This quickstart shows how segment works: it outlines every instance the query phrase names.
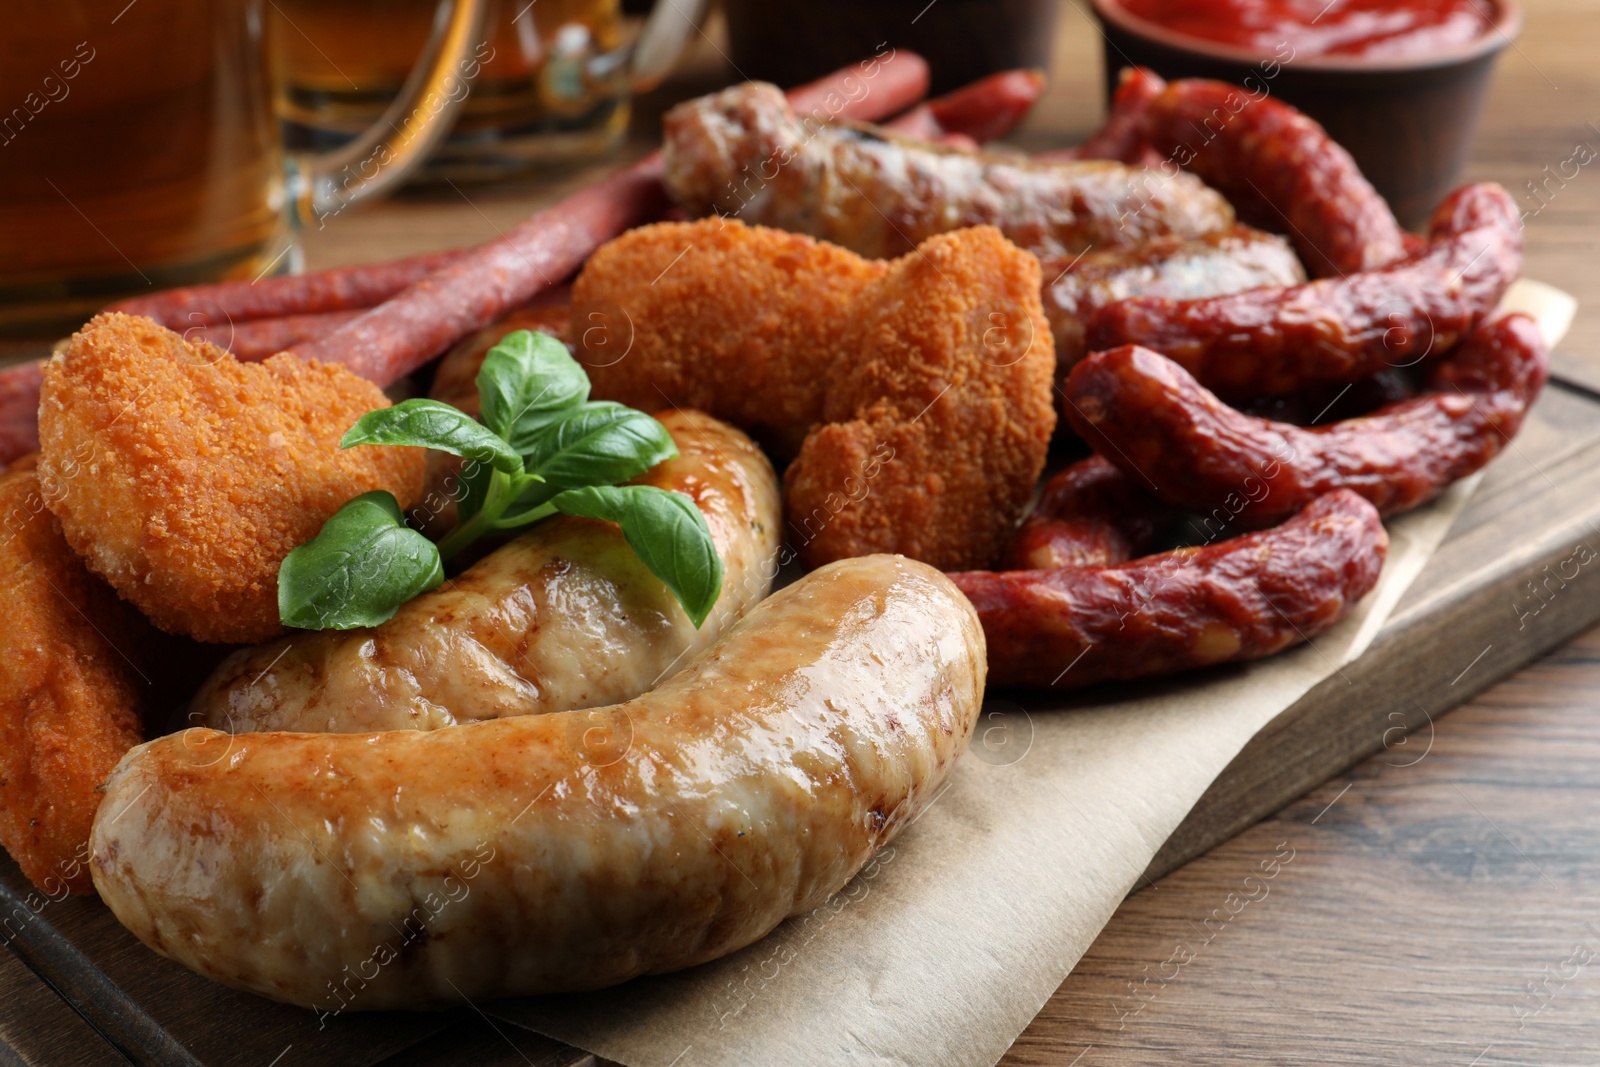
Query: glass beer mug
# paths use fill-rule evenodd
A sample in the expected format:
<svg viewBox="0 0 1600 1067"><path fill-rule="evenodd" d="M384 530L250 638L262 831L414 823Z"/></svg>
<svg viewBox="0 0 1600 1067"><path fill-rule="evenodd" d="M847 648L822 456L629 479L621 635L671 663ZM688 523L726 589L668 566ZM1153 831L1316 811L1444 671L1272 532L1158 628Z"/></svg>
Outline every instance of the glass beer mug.
<svg viewBox="0 0 1600 1067"><path fill-rule="evenodd" d="M487 0L482 37L472 57L482 66L447 137L429 156L419 172L423 181L490 181L520 176L552 166L593 161L614 149L627 131L630 94L653 87L667 72L697 25L706 0L659 0L635 47L627 47L621 0ZM427 36L436 0L274 0L267 23L286 138L290 146L317 149L340 145L360 134L398 94Z"/></svg>
<svg viewBox="0 0 1600 1067"><path fill-rule="evenodd" d="M422 42L411 49L408 74L378 117L341 146L317 152L285 150L274 105L266 43L266 10L299 7L284 0L51 0L14 13L0 27L0 337L41 337L72 327L113 299L175 286L297 268L296 226L325 224L345 208L395 186L409 176L448 133L494 45L487 15L497 0L391 0L395 9L427 9ZM636 44L604 60L625 71L669 65L696 24L677 12L700 5L661 0L676 17L652 21ZM343 27L318 46L351 47L379 44L383 15L369 24ZM341 8L340 0L318 0L317 8Z"/></svg>

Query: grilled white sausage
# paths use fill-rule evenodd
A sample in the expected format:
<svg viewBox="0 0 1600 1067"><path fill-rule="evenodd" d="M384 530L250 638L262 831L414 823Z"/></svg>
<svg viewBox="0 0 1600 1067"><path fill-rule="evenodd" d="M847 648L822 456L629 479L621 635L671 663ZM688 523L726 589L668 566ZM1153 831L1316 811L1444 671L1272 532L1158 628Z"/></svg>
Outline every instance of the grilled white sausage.
<svg viewBox="0 0 1600 1067"><path fill-rule="evenodd" d="M655 685L665 673L684 667L772 588L781 515L775 475L768 460L742 432L696 411L670 411L661 415L681 454L653 469L639 482L690 495L704 514L725 567L723 590L712 614L698 631L664 585L650 574L613 524L574 518L553 518L505 545L441 588L406 603L391 621L372 629L299 633L233 655L212 675L190 706L191 722L236 733L275 730L335 732L436 728L469 720L597 707L629 700Z"/></svg>
<svg viewBox="0 0 1600 1067"><path fill-rule="evenodd" d="M95 887L120 920L150 947L217 981L326 1012L423 1007L479 998L591 989L709 961L759 939L781 921L827 901L926 804L968 741L980 708L985 676L985 642L971 605L940 572L901 557L877 555L841 561L818 570L759 604L694 665L652 692L610 709L505 718L430 732L394 731L373 735L229 734L194 728L130 751L110 780L90 841Z"/></svg>
<svg viewBox="0 0 1600 1067"><path fill-rule="evenodd" d="M1191 174L1100 160L1048 163L1011 155L978 153L937 146L862 124L838 122L821 125L797 115L778 88L762 83L744 83L678 105L664 116L665 186L674 200L692 216L720 215L818 237L875 259L903 256L931 236L974 225L993 225L1018 246L1042 256L1075 256L1092 248L1131 248L1161 237L1192 238L1230 226L1235 212L1224 198Z"/></svg>

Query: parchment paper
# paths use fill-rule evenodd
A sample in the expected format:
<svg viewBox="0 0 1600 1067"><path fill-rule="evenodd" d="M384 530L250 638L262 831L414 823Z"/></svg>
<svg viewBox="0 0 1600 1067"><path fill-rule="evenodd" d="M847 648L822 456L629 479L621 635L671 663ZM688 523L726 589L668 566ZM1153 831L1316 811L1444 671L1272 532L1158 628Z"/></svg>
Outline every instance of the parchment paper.
<svg viewBox="0 0 1600 1067"><path fill-rule="evenodd" d="M633 1067L720 1067L736 1065L931 1065L989 1067L1001 1057L1067 975L1192 806L1253 735L1301 696L1364 651L1443 538L1477 483L1474 477L1425 508L1390 522L1390 554L1379 586L1352 616L1308 645L1241 669L1098 693L1090 701L1001 693L989 699L973 745L932 805L834 900L733 956L680 974L646 979L594 994L501 1002L490 1013ZM1506 304L1534 313L1554 344L1570 324L1574 302L1560 291L1528 282L1514 289Z"/></svg>

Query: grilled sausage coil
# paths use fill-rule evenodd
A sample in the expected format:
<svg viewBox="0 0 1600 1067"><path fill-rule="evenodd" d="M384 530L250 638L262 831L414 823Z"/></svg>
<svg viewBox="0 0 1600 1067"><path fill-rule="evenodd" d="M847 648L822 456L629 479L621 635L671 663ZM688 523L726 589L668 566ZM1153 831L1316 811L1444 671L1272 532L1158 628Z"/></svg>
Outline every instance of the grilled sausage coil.
<svg viewBox="0 0 1600 1067"><path fill-rule="evenodd" d="M1161 236L1193 237L1228 227L1234 213L1223 198L1187 174L1164 175L1112 162L1038 163L1023 158L943 148L855 123L814 124L797 117L774 86L750 82L676 107L665 118L666 185L674 200L692 215L720 214L823 238L872 258L889 258L906 253L931 236L967 226L994 225L1016 244L1041 255L1075 255L1093 247L1128 247Z"/></svg>
<svg viewBox="0 0 1600 1067"><path fill-rule="evenodd" d="M430 732L329 735L274 733L235 736L196 728L134 748L109 780L91 840L95 885L116 916L146 944L217 981L324 1012L424 1007L504 996L592 989L701 963L750 944L781 922L827 901L927 804L970 738L984 689L984 642L971 607L939 572L900 557L872 555L825 566L762 602L691 667L650 693L607 710L505 718Z"/></svg>
<svg viewBox="0 0 1600 1067"><path fill-rule="evenodd" d="M776 477L768 460L744 434L699 412L679 410L660 414L680 452L636 481L690 496L704 515L725 570L722 591L710 617L697 629L664 585L650 574L614 524L560 516L542 523L490 554L446 585L405 603L394 618L376 628L300 632L229 657L190 703L190 722L236 733L275 730L342 733L397 729L434 729L492 717L556 712L614 704L637 696L691 661L772 588L782 519Z"/></svg>

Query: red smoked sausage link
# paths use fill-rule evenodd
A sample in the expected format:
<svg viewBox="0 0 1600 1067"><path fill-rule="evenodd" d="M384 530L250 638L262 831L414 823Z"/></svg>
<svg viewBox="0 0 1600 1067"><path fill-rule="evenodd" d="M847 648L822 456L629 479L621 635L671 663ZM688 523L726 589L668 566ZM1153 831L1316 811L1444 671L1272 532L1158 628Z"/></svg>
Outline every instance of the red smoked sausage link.
<svg viewBox="0 0 1600 1067"><path fill-rule="evenodd" d="M1481 323L1449 358L1433 365L1427 381L1428 394L1386 406L1368 416L1307 429L1245 415L1227 406L1175 363L1148 349L1132 346L1093 354L1075 367L1066 384L1068 419L1095 449L1171 503L1205 514L1211 523L1256 528L1276 523L1332 489L1351 488L1388 516L1416 507L1489 462L1517 432L1548 377L1548 348L1534 320L1522 314L1510 314Z"/></svg>
<svg viewBox="0 0 1600 1067"><path fill-rule="evenodd" d="M1036 160L1063 162L1094 159L1111 160L1137 166L1159 166L1164 160L1151 146L1145 132L1149 104L1167 88L1167 83L1152 71L1142 67L1130 67L1121 72L1119 84L1111 100L1105 122L1080 145L1036 154Z"/></svg>
<svg viewBox="0 0 1600 1067"><path fill-rule="evenodd" d="M1340 620L1377 582L1388 542L1376 509L1352 492L1339 491L1320 498L1286 525L1205 548L1180 550L1112 567L1066 567L1051 571L969 572L951 576L976 607L987 638L990 685L1071 689L1102 681L1168 674L1203 666L1262 658L1306 640Z"/></svg>
<svg viewBox="0 0 1600 1067"><path fill-rule="evenodd" d="M463 257L465 250L453 250L387 262L345 267L300 274L171 289L149 296L132 298L110 305L105 310L144 316L180 333L193 327L226 328L227 324L297 315L346 311L372 307L438 269Z"/></svg>
<svg viewBox="0 0 1600 1067"><path fill-rule="evenodd" d="M942 132L964 134L981 143L994 140L1008 133L1023 120L1043 93L1046 81L1040 72L1032 70L1008 70L991 75L928 102L925 106Z"/></svg>
<svg viewBox="0 0 1600 1067"><path fill-rule="evenodd" d="M1282 288L1263 288L1225 296L1186 300L1136 296L1099 309L1088 322L1087 343L1091 351L1137 343L1167 355L1212 390L1230 399L1291 393L1309 386L1352 382L1390 367L1403 367L1449 352L1476 320L1492 311L1522 268L1523 235L1515 202L1501 186L1485 183L1466 186L1451 195L1434 213L1428 245L1418 255L1387 268Z"/></svg>
<svg viewBox="0 0 1600 1067"><path fill-rule="evenodd" d="M1145 125L1152 147L1167 160L1196 174L1226 196L1247 223L1291 235L1311 275L1325 277L1373 269L1394 262L1406 253L1403 231L1383 199L1361 173L1353 158L1311 118L1267 95L1270 87L1264 82L1255 91L1218 81L1189 79L1173 82L1148 105Z"/></svg>
<svg viewBox="0 0 1600 1067"><path fill-rule="evenodd" d="M1152 495L1143 485L1100 456L1091 456L1057 473L1046 484L1036 508L1023 524L1008 551L1006 567L1019 570L1044 570L1067 566L1108 566L1144 555L1175 516L1175 509Z"/></svg>

